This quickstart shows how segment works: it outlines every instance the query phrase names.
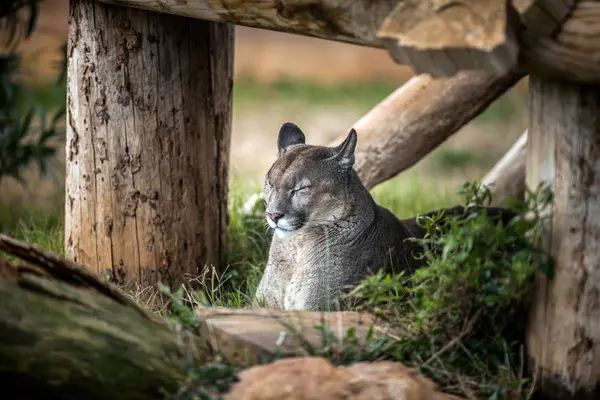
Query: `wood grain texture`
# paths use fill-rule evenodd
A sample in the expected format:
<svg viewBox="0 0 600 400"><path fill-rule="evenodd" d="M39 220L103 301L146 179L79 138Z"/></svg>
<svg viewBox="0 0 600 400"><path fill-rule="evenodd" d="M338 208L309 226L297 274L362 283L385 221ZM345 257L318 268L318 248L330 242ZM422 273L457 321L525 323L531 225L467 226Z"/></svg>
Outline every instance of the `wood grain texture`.
<svg viewBox="0 0 600 400"><path fill-rule="evenodd" d="M489 189L492 194L492 205L499 206L506 205L510 199L522 199L525 192L525 171L526 161L527 131L525 131L517 140L505 154L484 177L480 183Z"/></svg>
<svg viewBox="0 0 600 400"><path fill-rule="evenodd" d="M551 222L544 228L540 245L552 255L555 263L553 280L541 274L537 277L527 342L529 352L539 377L537 378L544 398L577 399L600 398L600 143L600 86L570 84L532 76L530 80L530 122L527 155L527 184L535 188L539 182L547 182L554 192Z"/></svg>
<svg viewBox="0 0 600 400"><path fill-rule="evenodd" d="M376 106L352 126L358 133L355 167L364 185L369 189L411 167L419 161L484 110L490 104L521 79L522 74L513 72L501 77L483 71L463 71L452 77L446 78L434 78L428 75L420 75L414 77ZM331 143L335 145L343 141L344 137L340 137Z"/></svg>
<svg viewBox="0 0 600 400"><path fill-rule="evenodd" d="M228 22L239 25L286 32L368 46L383 47L383 42L376 37L377 29L385 17L395 6L397 0L356 0L352 1L342 0L100 0L109 3L220 22Z"/></svg>
<svg viewBox="0 0 600 400"><path fill-rule="evenodd" d="M224 260L227 217L227 171L231 121L233 37L233 26L107 5L86 0L73 0L69 8L67 161L65 237L67 256L129 289L154 285L160 281L172 287L182 284L185 274L198 275L198 269L207 264L218 266Z"/></svg>
<svg viewBox="0 0 600 400"><path fill-rule="evenodd" d="M511 0L513 7L520 13L523 23L531 33L537 36L544 37L551 36L555 34L559 31L562 24L572 11L577 0Z"/></svg>
<svg viewBox="0 0 600 400"><path fill-rule="evenodd" d="M566 19L562 21L562 25L553 37L543 36L538 35L530 29L524 30L520 37L521 49L521 64L524 69L537 75L575 82L587 82L600 83L600 1L578 1ZM574 2L565 0L568 4ZM560 0L557 4L563 4Z"/></svg>
<svg viewBox="0 0 600 400"><path fill-rule="evenodd" d="M564 76L576 81L600 82L600 65L598 58L600 43L592 32L599 23L598 2L591 0L513 0L506 9L505 24L495 22L502 21L497 12L505 2L484 0L474 2L435 0L420 1L406 0L401 2L393 0L215 0L99 0L107 3L214 21L298 34L355 44L387 49L396 62L411 66L416 74L427 73L437 76L451 76L459 70L483 69L501 76L517 64L526 71L543 76ZM431 15L420 27L412 29L409 38L414 42L405 45L396 39L378 37L377 33L385 20L397 6L402 8L407 4L414 4L416 11L400 17L416 24L419 15ZM493 45L500 41L502 31L504 36L501 44ZM457 40L466 45L456 47ZM583 29L589 32L582 35Z"/></svg>

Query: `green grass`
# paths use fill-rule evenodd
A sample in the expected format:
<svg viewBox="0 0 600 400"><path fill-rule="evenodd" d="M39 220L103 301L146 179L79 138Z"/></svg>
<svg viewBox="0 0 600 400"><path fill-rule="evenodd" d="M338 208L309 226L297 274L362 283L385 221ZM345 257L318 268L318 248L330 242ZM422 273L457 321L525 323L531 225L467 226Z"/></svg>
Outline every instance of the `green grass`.
<svg viewBox="0 0 600 400"><path fill-rule="evenodd" d="M239 80L234 83L233 100L236 106L260 105L267 101L274 104L283 102L298 103L303 106L310 107L339 106L351 105L363 108L367 110L377 104L399 87L391 83L383 81L349 83L334 83L327 85L319 84L308 81L281 79L272 83L255 82L248 80ZM498 120L511 118L526 105L526 94L518 88L513 88L494 102L479 116L474 121L479 122L493 122ZM66 105L66 90L51 83L46 85L39 85L28 87L21 100L22 105L38 104L47 109L54 110Z"/></svg>
<svg viewBox="0 0 600 400"><path fill-rule="evenodd" d="M449 234L432 229L429 241L439 248L426 253L429 267L418 270L409 286L405 277L376 275L364 281L352 294L366 300L366 309L391 323L396 338L378 338L359 345L351 328L342 342L336 342L337 335L322 325L323 347L309 349L309 354L325 357L337 365L346 365L357 361L396 360L417 368L437 382L446 391L461 395L476 394L478 398L500 398L509 393L517 398L528 389L529 382L521 373L520 357L526 323L522 303L538 264L531 262L532 249L516 234L534 225L517 225L512 231L486 221L480 217L468 219L466 224L449 224ZM228 264L223 275L217 278L210 270L192 280L204 288L196 292L184 286L173 292L161 287L162 294L170 301L159 309L152 302L142 304L194 330L198 320L193 311L195 307L208 305L241 308L249 306L266 261L271 234L264 223L262 201L256 196L254 207L248 207L248 200L261 192L258 186L232 181L229 202ZM389 208L400 218L410 217L422 212L463 203L460 195L428 181L421 181L416 173L407 172L376 187L372 192L378 203ZM61 218L30 209L0 206L0 231L62 255L63 227ZM225 364L209 365L204 369L193 371L193 377L175 398L187 398L187 391L193 393L213 384L205 378L218 374L227 383L236 373ZM517 244L517 252L506 256L506 249ZM443 249L444 257L438 257L438 249Z"/></svg>
<svg viewBox="0 0 600 400"><path fill-rule="evenodd" d="M471 398L510 399L528 398L532 383L524 374L523 356L527 322L528 295L532 289L536 271L552 277L552 262L535 245L544 209L551 203L551 193L546 186L528 192L527 199L512 206L521 213L504 222L495 221L476 209L464 215L452 216L442 219L441 215L424 218L422 222L427 233L424 239L415 240L424 246L424 267L418 269L410 276L379 273L363 281L351 294L363 300L364 309L379 316L399 331L395 340L386 351L387 357L417 368L436 382L444 391ZM489 192L480 191L476 185L465 185L463 204L488 205Z"/></svg>
<svg viewBox="0 0 600 400"><path fill-rule="evenodd" d="M303 106L314 107L353 105L367 109L371 108L386 97L397 88L393 85L385 82L359 83L350 83L323 85L293 80L282 79L273 83L259 83L246 80L236 81L234 85L234 104L242 106L250 104L260 104L261 99L268 99L269 102L276 103L286 102L297 103Z"/></svg>
<svg viewBox="0 0 600 400"><path fill-rule="evenodd" d="M449 148L451 149L440 149L431 153L430 158L433 166L441 172L447 173L451 173L458 169L475 166L480 166L489 168L493 163L494 159L489 157L486 153L482 153L474 150L461 148L457 149Z"/></svg>
<svg viewBox="0 0 600 400"><path fill-rule="evenodd" d="M255 82L248 80L239 80L234 83L234 105L240 107L262 105L264 101L275 104L284 102L301 106L305 108L318 108L334 106L351 106L359 108L365 112L372 108L398 88L397 86L388 82L338 83L326 85L297 80L281 79L272 83ZM515 86L497 100L472 121L476 123L493 123L512 118L522 110L526 108L526 93Z"/></svg>
<svg viewBox="0 0 600 400"><path fill-rule="evenodd" d="M229 203L228 258L223 275L217 278L210 270L193 279L196 283L205 288L205 297L201 299L194 299L197 303L240 308L250 305L250 296L254 293L267 260L270 241L272 233L267 229L261 206L260 196L253 211L249 213L244 209L248 198L262 194L262 187L237 181L230 183ZM453 192L421 182L417 175L409 172L379 185L372 192L377 202L393 211L400 218L407 218L422 212L454 204L459 199ZM44 213L36 209L16 204L0 204L0 231L58 254L62 256L64 247L62 215Z"/></svg>
<svg viewBox="0 0 600 400"><path fill-rule="evenodd" d="M389 180L375 187L371 192L373 196L378 204L389 209L399 218L410 218L420 213L452 205L460 199L454 191L446 188L442 185L436 185L434 181L421 179L415 172L407 171L407 172Z"/></svg>
<svg viewBox="0 0 600 400"><path fill-rule="evenodd" d="M28 207L18 204L11 204L9 205L0 203L0 232L9 235L14 238L33 244L59 255L63 255L64 251L63 228L62 216L46 213L34 207Z"/></svg>

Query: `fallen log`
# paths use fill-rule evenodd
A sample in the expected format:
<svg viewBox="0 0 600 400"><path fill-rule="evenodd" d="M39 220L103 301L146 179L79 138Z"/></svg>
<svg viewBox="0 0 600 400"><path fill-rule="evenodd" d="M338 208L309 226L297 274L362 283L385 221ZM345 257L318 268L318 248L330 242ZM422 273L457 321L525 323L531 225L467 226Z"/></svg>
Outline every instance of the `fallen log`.
<svg viewBox="0 0 600 400"><path fill-rule="evenodd" d="M85 272L57 259L47 262L45 254L40 252L28 259L36 265L12 265L0 258L0 343L0 373L3 377L3 390L16 392L25 398L148 399L162 397L162 391L173 392L185 377L185 366L199 364L211 354L205 344L195 336L142 309L115 288ZM1 235L0 249L4 251L18 247L19 243ZM23 250L31 255L37 251L30 247Z"/></svg>
<svg viewBox="0 0 600 400"><path fill-rule="evenodd" d="M358 133L355 168L365 186L369 189L411 167L436 148L453 134L483 111L495 100L521 79L523 75L516 71L500 77L484 71L469 71L460 73L448 78L434 78L428 75L415 76L376 106L352 126ZM333 143L339 143L344 138L338 138Z"/></svg>
<svg viewBox="0 0 600 400"><path fill-rule="evenodd" d="M383 40L377 38L377 31L382 21L395 6L393 1L384 1L360 0L356 1L324 0L293 0L289 1L271 0L234 1L226 0L218 1L198 0L191 2L172 0L100 0L105 3L137 8L218 22L226 22L245 26L292 33L349 43L384 48Z"/></svg>
<svg viewBox="0 0 600 400"><path fill-rule="evenodd" d="M499 206L505 205L511 199L522 199L525 192L525 178L527 131L525 131L507 152L494 166L485 176L482 181L482 185L488 188L492 194L492 205Z"/></svg>

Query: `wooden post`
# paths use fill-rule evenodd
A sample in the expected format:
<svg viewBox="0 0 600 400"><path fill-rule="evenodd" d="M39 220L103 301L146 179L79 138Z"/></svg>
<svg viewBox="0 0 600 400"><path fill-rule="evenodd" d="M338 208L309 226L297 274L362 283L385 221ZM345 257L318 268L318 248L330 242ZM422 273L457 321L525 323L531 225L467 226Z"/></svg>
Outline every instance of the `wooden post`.
<svg viewBox="0 0 600 400"><path fill-rule="evenodd" d="M183 282L185 274L196 275L205 264L219 265L224 259L227 216L227 172L231 119L233 43L233 26L128 8L107 5L88 0L71 0L69 17L67 160L65 236L67 257L91 268L128 289L153 285L160 281L173 287Z"/></svg>
<svg viewBox="0 0 600 400"><path fill-rule="evenodd" d="M555 264L553 279L541 274L537 277L527 342L543 398L578 399L600 399L600 141L600 85L566 83L530 76L530 122L527 149L527 185L533 187L545 180L554 191L553 212L551 222L544 227L541 245L552 254Z"/></svg>

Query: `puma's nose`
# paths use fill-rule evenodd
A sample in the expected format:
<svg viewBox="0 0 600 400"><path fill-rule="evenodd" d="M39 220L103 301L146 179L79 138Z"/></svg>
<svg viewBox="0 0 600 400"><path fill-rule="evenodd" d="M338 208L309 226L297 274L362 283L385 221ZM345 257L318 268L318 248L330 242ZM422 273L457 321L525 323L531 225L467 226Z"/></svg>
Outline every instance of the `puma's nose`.
<svg viewBox="0 0 600 400"><path fill-rule="evenodd" d="M275 223L277 223L279 219L281 219L283 216L283 214L277 213L267 213L267 216Z"/></svg>

